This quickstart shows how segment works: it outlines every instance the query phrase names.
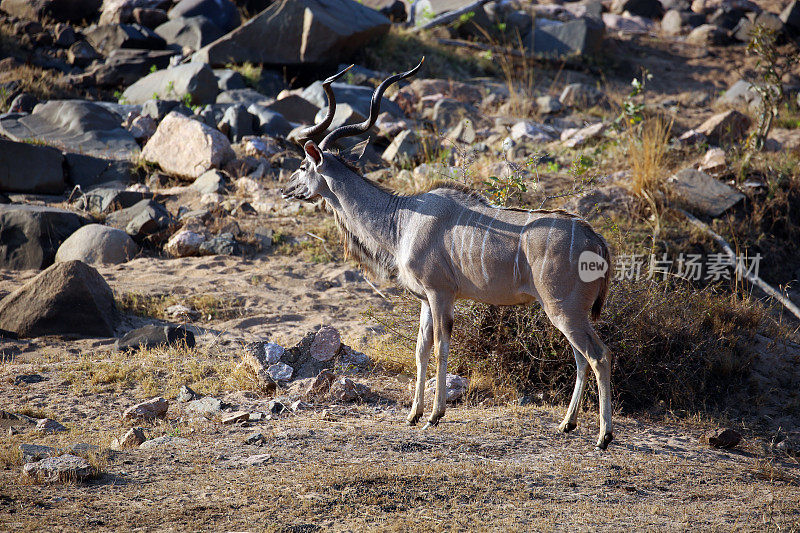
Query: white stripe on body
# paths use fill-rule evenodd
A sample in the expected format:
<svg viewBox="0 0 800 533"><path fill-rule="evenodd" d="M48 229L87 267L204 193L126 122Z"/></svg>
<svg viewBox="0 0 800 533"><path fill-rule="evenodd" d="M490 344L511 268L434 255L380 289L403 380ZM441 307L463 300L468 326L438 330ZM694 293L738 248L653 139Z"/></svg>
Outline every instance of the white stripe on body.
<svg viewBox="0 0 800 533"><path fill-rule="evenodd" d="M520 234L516 253L513 268L513 280L516 284L519 281L520 275L519 261L523 238L524 234L534 212L529 211L528 216L525 223L520 230Z"/></svg>
<svg viewBox="0 0 800 533"><path fill-rule="evenodd" d="M481 268L485 283L488 285L489 279L488 274L486 270L485 259L485 249L488 237L490 233L492 225L496 220L496 217L492 217L491 221L487 227L483 240L481 250ZM496 210L499 211L501 207L496 207Z"/></svg>
<svg viewBox="0 0 800 533"><path fill-rule="evenodd" d="M543 279L543 276L547 260L549 249L549 242L551 233L558 219L554 218L548 231L545 243L545 251L540 270L540 283Z"/></svg>

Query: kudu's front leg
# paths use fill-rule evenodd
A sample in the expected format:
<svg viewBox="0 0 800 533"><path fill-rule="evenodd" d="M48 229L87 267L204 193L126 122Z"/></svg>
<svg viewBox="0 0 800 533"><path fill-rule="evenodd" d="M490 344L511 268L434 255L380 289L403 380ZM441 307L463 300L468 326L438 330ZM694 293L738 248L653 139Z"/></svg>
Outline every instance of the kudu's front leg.
<svg viewBox="0 0 800 533"><path fill-rule="evenodd" d="M453 309L454 299L449 296L435 295L429 298L433 320L434 338L434 344L436 349L437 361L436 388L433 410L429 419L423 429L438 425L440 419L444 416L446 408L446 386L447 362L449 351L449 344L453 326Z"/></svg>
<svg viewBox="0 0 800 533"><path fill-rule="evenodd" d="M434 329L430 305L425 301L421 301L420 318L420 322L416 347L416 385L413 403L407 419L408 425L414 426L422 416L424 409L424 395L427 367L429 362L430 354L433 342L433 333Z"/></svg>

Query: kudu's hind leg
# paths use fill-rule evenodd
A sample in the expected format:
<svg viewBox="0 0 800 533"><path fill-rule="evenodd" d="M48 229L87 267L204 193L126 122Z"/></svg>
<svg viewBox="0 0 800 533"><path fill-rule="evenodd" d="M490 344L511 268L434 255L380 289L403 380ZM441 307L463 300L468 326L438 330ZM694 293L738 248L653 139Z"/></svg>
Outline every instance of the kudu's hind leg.
<svg viewBox="0 0 800 533"><path fill-rule="evenodd" d="M573 352L577 368L576 381L572 397L567 412L563 421L559 426L561 431L568 433L577 427L577 419L586 383L586 379L589 368L589 363L580 351L573 346Z"/></svg>
<svg viewBox="0 0 800 533"><path fill-rule="evenodd" d="M450 339L453 326L453 298L448 296L435 295L429 298L433 320L434 338L434 344L436 348L437 362L436 387L433 410L429 419L423 429L438 425L440 419L444 416L446 408L446 385L447 363Z"/></svg>
<svg viewBox="0 0 800 533"><path fill-rule="evenodd" d="M416 424L423 414L424 408L424 394L427 371L433 339L433 321L429 304L425 301L421 301L420 318L420 322L416 347L416 382L415 393L413 403L407 419L407 424L412 426Z"/></svg>
<svg viewBox="0 0 800 533"><path fill-rule="evenodd" d="M587 317L572 320L561 317L551 317L552 321L567 338L574 348L583 354L594 373L598 384L599 408L599 434L596 447L604 450L613 439L610 374L611 374L610 355L607 348L598 337Z"/></svg>

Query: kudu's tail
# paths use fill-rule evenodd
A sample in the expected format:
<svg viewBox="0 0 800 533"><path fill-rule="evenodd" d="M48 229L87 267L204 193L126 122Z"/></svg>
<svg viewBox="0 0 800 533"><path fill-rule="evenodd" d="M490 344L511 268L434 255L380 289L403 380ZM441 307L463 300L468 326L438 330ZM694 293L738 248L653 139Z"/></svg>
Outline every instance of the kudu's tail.
<svg viewBox="0 0 800 533"><path fill-rule="evenodd" d="M591 309L591 318L596 321L600 315L607 296L611 277L612 277L612 266L610 252L607 244L604 238L597 233L601 249L601 257L605 260L608 267L604 275L601 279L602 282L600 288L597 298L595 300Z"/></svg>

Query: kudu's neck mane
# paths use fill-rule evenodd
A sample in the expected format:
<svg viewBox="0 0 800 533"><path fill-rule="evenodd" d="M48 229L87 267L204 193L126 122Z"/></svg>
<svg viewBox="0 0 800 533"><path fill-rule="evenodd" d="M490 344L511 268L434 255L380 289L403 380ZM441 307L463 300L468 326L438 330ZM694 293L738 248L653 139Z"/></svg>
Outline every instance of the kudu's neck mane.
<svg viewBox="0 0 800 533"><path fill-rule="evenodd" d="M336 160L344 166L339 172L348 174L346 182L340 190L332 191L339 203L337 207L330 202L325 202L332 213L343 241L345 256L353 259L374 276L391 279L397 275L397 267L395 255L399 233L399 208L402 198L388 190L363 177L356 168L336 156Z"/></svg>

